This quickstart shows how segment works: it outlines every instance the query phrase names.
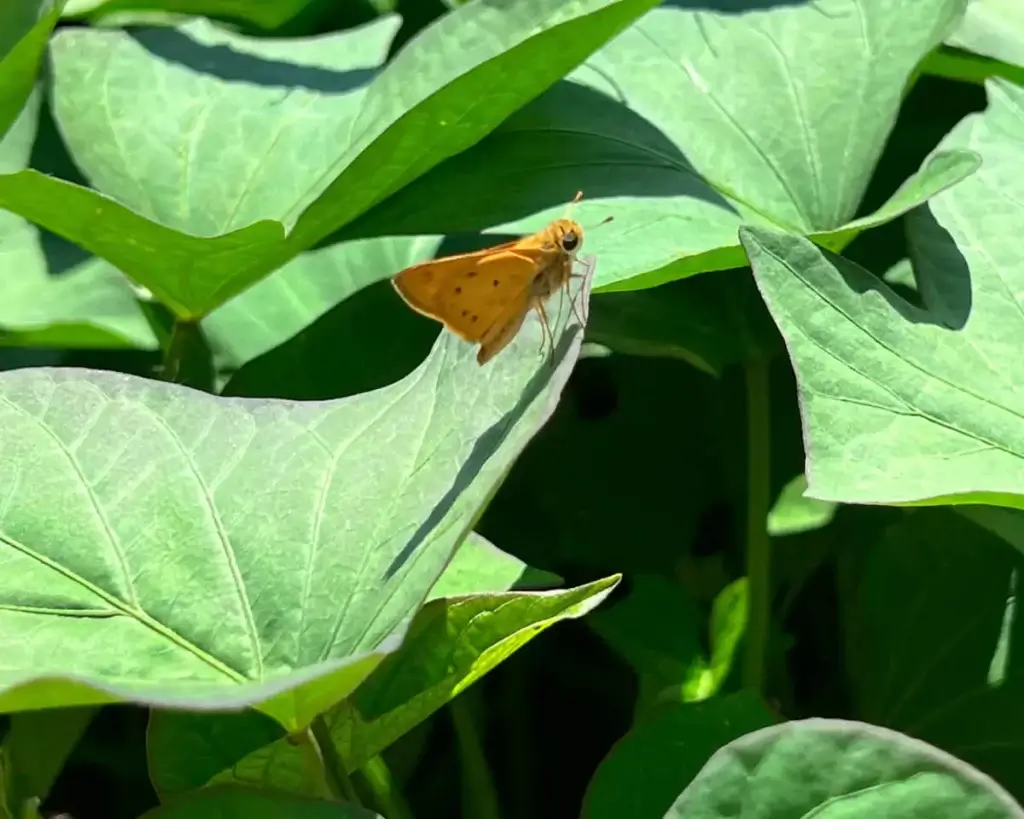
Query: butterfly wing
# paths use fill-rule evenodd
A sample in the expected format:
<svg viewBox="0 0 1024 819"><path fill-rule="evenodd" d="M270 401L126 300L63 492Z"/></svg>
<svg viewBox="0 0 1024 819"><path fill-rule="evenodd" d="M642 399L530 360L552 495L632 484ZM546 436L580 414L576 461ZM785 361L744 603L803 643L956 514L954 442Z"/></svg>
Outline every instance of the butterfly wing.
<svg viewBox="0 0 1024 819"><path fill-rule="evenodd" d="M518 333L530 309L530 301L528 292L524 292L521 297L509 304L505 312L494 321L489 329L480 340L480 345L477 355L477 363L482 366L507 346Z"/></svg>
<svg viewBox="0 0 1024 819"><path fill-rule="evenodd" d="M423 263L402 271L393 280L396 290L413 309L443 323L453 332L468 341L481 341L498 321L503 323L512 312L519 310L525 314L530 295L530 290L540 262L539 252L513 249L515 242L480 253L468 254Z"/></svg>

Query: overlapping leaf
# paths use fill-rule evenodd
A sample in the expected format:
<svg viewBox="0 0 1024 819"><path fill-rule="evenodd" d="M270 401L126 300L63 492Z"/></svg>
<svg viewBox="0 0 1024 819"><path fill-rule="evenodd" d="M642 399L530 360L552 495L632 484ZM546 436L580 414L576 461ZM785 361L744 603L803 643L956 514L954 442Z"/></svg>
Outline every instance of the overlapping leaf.
<svg viewBox="0 0 1024 819"><path fill-rule="evenodd" d="M1022 568L1021 554L951 510L918 510L870 541L859 540L857 549L847 551L841 564L843 614L848 626L845 657L858 718L902 731L938 746L995 777L1019 800L1024 797L1024 783L1020 783L1017 738L1024 729L1024 681L1020 667L1021 627L1013 615L1015 576ZM999 529L1021 538L1020 514L978 506L979 518L995 517Z"/></svg>
<svg viewBox="0 0 1024 819"><path fill-rule="evenodd" d="M392 232L425 233L486 228L505 231L534 230L559 213L578 188L587 196L576 211L585 227L613 214L614 226L589 232L586 244L601 257L600 288L633 290L705 270L743 266L735 235L739 224L774 226L816 236L830 246L845 243L871 223L893 219L974 170L976 159L960 154L935 159L873 218L849 227L897 113L907 83L918 62L955 25L965 1L831 0L824 9L812 3L783 4L742 13L692 10L671 3L655 9L597 53L550 92L509 119L483 143L444 164L350 227L352 236Z"/></svg>
<svg viewBox="0 0 1024 819"><path fill-rule="evenodd" d="M264 354L305 328L319 317L373 283L393 275L405 267L431 257L439 245L440 237L384 237L336 244L302 253L283 267L213 312L203 322L203 327L222 366L234 369ZM329 348L317 351L330 355L331 360L323 364L335 368L356 356L363 344L348 346L335 336ZM366 358L365 348L358 357Z"/></svg>
<svg viewBox="0 0 1024 819"><path fill-rule="evenodd" d="M961 23L946 41L950 44L1015 66L1024 66L1024 6L1014 0L971 0Z"/></svg>
<svg viewBox="0 0 1024 819"><path fill-rule="evenodd" d="M532 317L514 342L484 370L476 365L472 347L445 333L420 367L397 384L349 399L307 403L219 398L176 386L112 373L54 369L23 370L0 375L0 457L7 467L0 475L0 645L6 659L0 704L4 710L126 699L210 709L254 704L289 728L299 727L353 690L388 651L528 439L550 415L577 355L581 337L566 308L558 322L556 367L539 355L540 323Z"/></svg>
<svg viewBox="0 0 1024 819"><path fill-rule="evenodd" d="M39 68L51 31L60 17L65 0L8 0L0 6L0 139L17 118L34 86Z"/></svg>
<svg viewBox="0 0 1024 819"><path fill-rule="evenodd" d="M226 819L230 817L247 817L251 819L273 819L284 816L294 819L383 819L378 814L354 805L324 799L304 798L276 793L263 793L249 789L231 786L220 786L189 795L171 804L152 809L141 815L143 819Z"/></svg>
<svg viewBox="0 0 1024 819"><path fill-rule="evenodd" d="M475 143L512 112L544 90L654 4L655 0L591 0L568 7L554 0L510 4L477 3L457 10L417 36L384 70L379 71L398 21L387 17L360 29L306 40L280 41L242 37L197 20L173 29L126 30L77 28L61 31L52 45L56 116L75 161L100 193L31 171L0 176L0 205L44 226L116 265L183 318L200 318L442 160Z"/></svg>
<svg viewBox="0 0 1024 819"><path fill-rule="evenodd" d="M406 732L489 669L505 655L558 620L583 615L607 595L616 580L602 581L580 589L552 592L544 595L505 593L525 577L522 564L471 533L431 590L427 600L437 601L420 612L411 636L389 663L374 674L331 716L342 756L354 767L382 749L394 738ZM281 729L256 712L212 716L163 711L155 713L149 728L150 769L156 786L164 798L217 782L232 782L296 793L308 793L308 771L297 748L285 740Z"/></svg>
<svg viewBox="0 0 1024 819"><path fill-rule="evenodd" d="M0 340L0 344L55 347L156 347L156 342L134 298L127 280L106 262L77 253L75 248L34 226L15 214L0 210ZM0 172L17 172L27 166L35 138L40 107L40 94L34 92L28 99L17 120L0 142Z"/></svg>
<svg viewBox="0 0 1024 819"><path fill-rule="evenodd" d="M819 499L863 503L911 502L957 496L960 502L989 498L1016 505L1024 491L1023 403L1016 386L1024 379L1020 356L1020 283L1024 274L1024 257L1016 237L1024 222L1024 184L1016 171L1024 157L1024 145L1017 125L1024 110L1024 92L1000 81L988 84L991 103L984 115L968 117L940 147L971 148L984 159L980 170L911 216L909 237L920 291L928 310L911 307L870 273L797 237L751 228L743 238L765 299L785 338L798 376L807 445L808 493Z"/></svg>
<svg viewBox="0 0 1024 819"><path fill-rule="evenodd" d="M665 812L718 749L745 734L774 723L773 716L759 699L747 691L699 703L676 703L661 709L640 722L618 742L601 764L588 787L582 819L615 819L626 816L636 819L663 819ZM643 781L643 788L635 785Z"/></svg>

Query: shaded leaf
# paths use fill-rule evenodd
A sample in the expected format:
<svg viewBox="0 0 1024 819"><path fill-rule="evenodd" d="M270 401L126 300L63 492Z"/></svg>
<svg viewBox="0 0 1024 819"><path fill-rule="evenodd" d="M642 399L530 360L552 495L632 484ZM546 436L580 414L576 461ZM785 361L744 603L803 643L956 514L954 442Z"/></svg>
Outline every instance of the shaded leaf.
<svg viewBox="0 0 1024 819"><path fill-rule="evenodd" d="M271 376L268 361L255 366L265 372L257 377L250 371L228 390L238 390L242 379L250 385L257 381L281 389L303 369L315 370L322 377L323 370L335 371L371 358L368 368L380 373L379 365L396 357L396 349L381 349L387 339L369 335L381 321L376 311L352 297L371 284L390 277L409 265L431 258L441 237L387 237L332 245L302 253L280 269L211 313L202 323L222 367L234 370L281 345L297 334L316 335L306 328L337 306L342 314L337 323L329 319L331 329L320 344L304 342L294 357L304 359L305 367L297 368L296 361L279 353L272 358L281 365ZM229 393L259 395L258 387L247 386L246 390ZM404 307L393 293L389 292L396 312ZM388 383L386 372L379 375ZM380 355L367 354L369 348Z"/></svg>
<svg viewBox="0 0 1024 819"><path fill-rule="evenodd" d="M64 0L6 0L0 7L0 139L7 132L22 110L35 84L41 61L53 28L60 17Z"/></svg>
<svg viewBox="0 0 1024 819"><path fill-rule="evenodd" d="M279 819L285 815L290 819L383 819L375 813L353 805L316 799L308 799L277 793L270 793L230 786L221 786L195 792L171 803L145 812L139 819Z"/></svg>
<svg viewBox="0 0 1024 819"><path fill-rule="evenodd" d="M926 815L938 819L998 819L1024 816L1024 812L1001 787L975 769L927 744L898 733L863 723L830 719L808 719L765 728L742 737L720 749L664 815L664 819L709 819L735 816L737 808L752 819L799 816L828 810L839 803L848 816L884 816L899 819Z"/></svg>
<svg viewBox="0 0 1024 819"><path fill-rule="evenodd" d="M1019 776L1017 738L1024 729L1024 680L1020 668L1021 630L1013 601L1022 564L1021 555L996 537L949 510L916 510L873 540L844 552L842 604L848 631L846 656L858 718L912 734L961 758L996 778L1020 800L1024 795Z"/></svg>
<svg viewBox="0 0 1024 819"><path fill-rule="evenodd" d="M587 791L582 819L663 819L668 808L719 748L749 732L773 724L773 717L758 698L748 693L739 693L698 703L687 704L679 703L664 707L636 725L615 745L596 771Z"/></svg>

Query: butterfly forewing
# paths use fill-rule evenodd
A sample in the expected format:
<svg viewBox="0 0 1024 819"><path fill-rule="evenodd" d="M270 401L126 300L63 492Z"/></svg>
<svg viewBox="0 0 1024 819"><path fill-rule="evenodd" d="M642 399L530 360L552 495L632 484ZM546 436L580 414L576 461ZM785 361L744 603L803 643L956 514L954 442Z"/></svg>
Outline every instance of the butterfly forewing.
<svg viewBox="0 0 1024 819"><path fill-rule="evenodd" d="M396 279L396 288L415 309L442 322L451 330L467 341L479 341L514 303L527 304L536 264L530 258L512 251L503 251L481 258L446 260L420 270L411 267Z"/></svg>

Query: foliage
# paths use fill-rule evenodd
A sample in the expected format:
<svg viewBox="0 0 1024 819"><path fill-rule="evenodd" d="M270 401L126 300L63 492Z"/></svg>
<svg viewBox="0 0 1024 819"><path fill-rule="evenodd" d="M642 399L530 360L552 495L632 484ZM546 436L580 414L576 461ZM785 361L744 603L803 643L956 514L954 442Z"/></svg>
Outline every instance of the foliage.
<svg viewBox="0 0 1024 819"><path fill-rule="evenodd" d="M1023 407L1016 357L1024 284L1024 15L1008 0L433 0L7 0L0 13L0 816L269 816L508 819L855 816L1023 817L1024 687L1014 598L1024 550ZM530 234L560 215L582 189L574 214L587 232L580 277L549 303L555 336L547 358L538 316L484 368L470 345L404 306L387 280L410 264Z"/></svg>

